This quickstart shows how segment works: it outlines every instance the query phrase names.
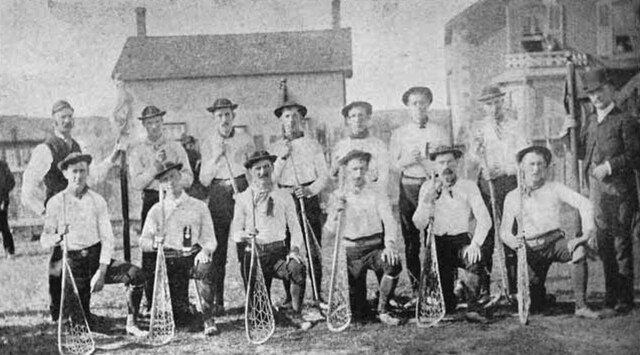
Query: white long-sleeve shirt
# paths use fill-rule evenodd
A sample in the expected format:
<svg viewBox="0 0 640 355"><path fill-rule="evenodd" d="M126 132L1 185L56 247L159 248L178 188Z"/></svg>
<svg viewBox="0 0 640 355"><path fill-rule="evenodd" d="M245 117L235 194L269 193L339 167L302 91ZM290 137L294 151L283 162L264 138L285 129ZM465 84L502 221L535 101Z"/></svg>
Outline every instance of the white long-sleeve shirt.
<svg viewBox="0 0 640 355"><path fill-rule="evenodd" d="M80 196L76 196L72 191L66 189L55 195L47 202L45 219L41 243L43 247L48 248L54 246L51 244L59 239L59 235L65 232L65 224L68 225L69 231L65 238L69 251L80 250L101 242L100 264L109 264L114 250L114 238L106 200L100 195L87 188Z"/></svg>
<svg viewBox="0 0 640 355"><path fill-rule="evenodd" d="M512 111L504 111L504 121L499 124L491 117L486 117L480 122L480 126L476 133L475 139L470 150L470 156L484 166L486 160L487 168L500 174L509 175L516 175L516 153L529 145L524 129ZM484 144L484 157L479 150L479 143Z"/></svg>
<svg viewBox="0 0 640 355"><path fill-rule="evenodd" d="M579 210L582 223L582 231L584 236L595 229L593 204L585 197L558 182L545 182L543 186L530 192L530 196L525 195L523 201L524 215L524 225L525 239L533 239L544 233L557 229L562 229L561 216L561 204L565 203ZM512 228L513 224L520 212L520 191L516 189L507 194L504 203L503 216L500 235L504 239L509 236L513 237Z"/></svg>
<svg viewBox="0 0 640 355"><path fill-rule="evenodd" d="M243 164L247 156L255 150L255 146L253 140L250 135L238 129L234 129L233 134L229 137L225 138L216 132L206 139L203 144L201 152L202 154L200 176L201 183L205 186L209 186L213 179L229 179L230 177L236 178L247 173ZM220 148L223 143L226 147L225 154L229 162L232 176L230 176L228 168L224 157L220 157L216 162L216 158L220 156Z"/></svg>
<svg viewBox="0 0 640 355"><path fill-rule="evenodd" d="M426 183L421 187L418 206L414 214L413 219L414 223L421 228L425 228L430 217L433 216L433 230L434 234L440 236L447 235L451 236L471 232L471 216L475 219L476 223L472 238L472 242L479 246L482 245L492 224L491 218L487 209L483 201L479 190L475 183L469 180L459 179L452 187L443 189L440 197L435 200L433 204L425 200L426 188Z"/></svg>
<svg viewBox="0 0 640 355"><path fill-rule="evenodd" d="M183 246L184 227L190 227L191 231L191 241L192 245L198 244L203 248L210 252L215 251L217 244L212 220L207 205L202 201L192 197L183 192L177 199L169 196L164 200L165 237L163 247L168 249L181 250ZM151 207L140 237L140 246L142 250L147 251L153 250L154 237L158 235L162 228L162 204L159 202Z"/></svg>
<svg viewBox="0 0 640 355"><path fill-rule="evenodd" d="M425 177L425 166L430 167L431 163L426 155L426 144L429 143L429 149L433 150L439 146L444 145L451 145L450 136L446 130L440 126L431 122L427 122L424 128L420 128L414 121L398 128L392 133L390 144L390 158L394 168L406 176L415 177ZM406 160L414 150L420 151L421 162L412 164L408 166L401 166L400 162Z"/></svg>
<svg viewBox="0 0 640 355"><path fill-rule="evenodd" d="M302 253L304 246L301 229L297 215L294 201L290 193L284 189L275 188L257 202L254 209L253 200L260 194L252 185L250 187L236 196L233 219L230 230L230 234L236 242L240 242L242 238L247 237L248 233L252 232L255 228L258 232L256 239L257 244L266 244L275 242L285 240L287 227L288 227L291 237L291 250L297 248ZM273 202L273 216L268 216L267 211L270 197Z"/></svg>
<svg viewBox="0 0 640 355"><path fill-rule="evenodd" d="M158 190L158 181L154 179L158 171L155 165L157 151L164 149L166 153L166 162L182 163L181 174L181 185L186 188L192 184L193 180L193 175L186 152L179 142L170 141L162 137L157 140L152 142L147 138L135 145L132 150L130 161L130 172L132 177L131 182L134 188L140 190L147 189Z"/></svg>
<svg viewBox="0 0 640 355"><path fill-rule="evenodd" d="M308 187L312 195L318 195L326 185L329 174L327 164L324 156L322 146L315 140L305 136L291 140L291 155L286 160L281 158L288 151L287 142L283 139L276 142L269 148L269 152L278 157L274 165L274 182L286 186L297 186L296 174L300 184L306 184L312 182Z"/></svg>
<svg viewBox="0 0 640 355"><path fill-rule="evenodd" d="M338 169L338 161L348 153L353 150L360 150L371 154L371 159L367 176L367 185L374 188L383 194L387 194L390 164L389 153L386 144L381 140L375 137L369 136L365 138L354 138L348 137L340 141L334 146L332 154L332 162L331 164L332 170Z"/></svg>

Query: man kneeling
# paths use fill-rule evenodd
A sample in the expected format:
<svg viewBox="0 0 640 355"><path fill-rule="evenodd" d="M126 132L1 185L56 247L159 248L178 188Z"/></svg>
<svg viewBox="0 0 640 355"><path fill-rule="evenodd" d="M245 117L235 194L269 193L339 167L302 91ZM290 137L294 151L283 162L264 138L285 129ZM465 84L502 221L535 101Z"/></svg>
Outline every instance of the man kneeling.
<svg viewBox="0 0 640 355"><path fill-rule="evenodd" d="M398 276L402 269L399 256L396 250L397 227L388 198L367 185L366 177L371 157L370 153L353 149L337 162L345 173L345 186L344 191L337 190L332 197L331 209L324 230L331 237L335 232L339 214L344 213L341 235L346 250L349 282L350 303L354 319L365 319L369 312L366 296L367 292L366 282L367 270L373 270L380 281L378 305L378 316L381 322L390 325L398 325L400 321L389 312L388 307L389 299L393 294L398 281Z"/></svg>
<svg viewBox="0 0 640 355"><path fill-rule="evenodd" d="M150 252L151 257L143 260L143 268L149 277L146 288L149 295L153 294L154 278L158 243L162 242L165 253L171 300L176 326L188 326L192 320L192 313L189 308L189 278L195 279L204 319L204 335L213 335L218 333L212 310L213 296L212 292L211 257L217 245L211 218L206 204L201 201L186 194L181 183L181 172L182 164L168 162L154 175L160 184L160 191L166 194L164 200L152 206L146 219L140 239L140 247L144 253Z"/></svg>
<svg viewBox="0 0 640 355"><path fill-rule="evenodd" d="M550 265L554 262L571 262L573 274L572 278L575 301L575 316L586 318L599 318L598 314L587 307L586 302L587 274L586 250L583 244L594 239L595 227L592 203L586 198L558 182L546 182L546 175L552 156L550 151L544 147L532 146L517 152L517 160L523 173L523 190L516 189L507 194L504 204L504 213L500 234L505 243L513 249L526 247L529 270L529 279L531 303L531 313L541 312L544 308L546 295L545 282ZM561 228L561 206L563 202L579 210L582 227L582 236L567 240ZM514 235L512 229L515 219L521 212L523 217L524 242Z"/></svg>
<svg viewBox="0 0 640 355"><path fill-rule="evenodd" d="M87 315L90 327L95 329L95 319L90 312L90 293L102 291L104 284L123 283L128 286L126 332L136 336L145 335L136 324L145 278L141 270L137 267L128 263L111 259L114 248L114 238L106 201L103 197L89 189L86 183L92 158L88 155L73 152L58 164L68 182L67 188L51 198L46 205L46 213L41 243L43 247L50 248L64 242L68 247L68 262L76 284L84 314ZM72 290L68 282L65 288L65 304L61 305L63 318L78 315L80 310L73 310L70 298ZM56 248L51 258L51 263L59 270L63 270L61 248Z"/></svg>
<svg viewBox="0 0 640 355"><path fill-rule="evenodd" d="M250 187L236 196L233 220L231 226L231 234L239 245L248 245L254 237L265 282L270 294L271 282L273 278L290 281L290 291L292 295L292 310L289 314L290 321L303 330L311 328L311 323L303 319L301 315L305 289L306 277L306 266L299 252L304 249L301 229L298 219L293 198L287 190L274 187L272 179L273 163L277 157L265 151L257 151L248 157L244 164L249 174ZM250 270L251 250L246 248L243 260L242 275L246 290L247 276ZM291 246L289 251L285 241L287 228L291 236Z"/></svg>

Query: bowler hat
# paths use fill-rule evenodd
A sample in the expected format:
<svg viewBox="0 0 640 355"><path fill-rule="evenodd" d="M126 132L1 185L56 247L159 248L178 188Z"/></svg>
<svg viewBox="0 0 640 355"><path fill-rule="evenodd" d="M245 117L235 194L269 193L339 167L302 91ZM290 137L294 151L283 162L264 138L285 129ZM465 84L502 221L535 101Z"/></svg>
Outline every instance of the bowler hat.
<svg viewBox="0 0 640 355"><path fill-rule="evenodd" d="M87 163L87 164L91 164L92 158L89 154L83 154L79 152L73 152L68 155L60 162L58 163L58 167L60 171L63 171L67 169L69 165L75 164L83 161Z"/></svg>
<svg viewBox="0 0 640 355"><path fill-rule="evenodd" d="M552 154L550 150L545 147L541 146L533 145L528 147L527 147L519 151L516 155L517 162L520 163L524 157L526 155L531 152L535 152L543 156L544 159L547 165L549 165L552 159Z"/></svg>
<svg viewBox="0 0 640 355"><path fill-rule="evenodd" d="M205 109L208 111L212 113L219 109L229 108L233 110L234 110L239 106L236 104L232 103L230 99L224 98L219 98L214 101L213 105Z"/></svg>
<svg viewBox="0 0 640 355"><path fill-rule="evenodd" d="M372 106L370 103L363 101L354 101L345 106L341 111L342 115L346 118L348 118L349 112L352 108L357 107L361 107L365 109L367 115L371 115L372 113Z"/></svg>
<svg viewBox="0 0 640 355"><path fill-rule="evenodd" d="M446 154L450 153L453 154L455 159L459 159L463 154L463 147L461 146L456 146L442 145L437 147L436 147L434 151L429 153L429 157L431 161L435 160L438 155Z"/></svg>
<svg viewBox="0 0 640 355"><path fill-rule="evenodd" d="M366 161L368 163L370 162L372 155L369 153L364 151L358 150L351 150L344 156L338 160L338 164L342 166L347 165L350 161L354 159L358 159Z"/></svg>
<svg viewBox="0 0 640 355"><path fill-rule="evenodd" d="M433 95L431 90L427 87L412 87L406 91L402 96L402 101L404 105L408 105L408 100L410 95L416 93L425 95L429 100L431 103L433 100Z"/></svg>
<svg viewBox="0 0 640 355"><path fill-rule="evenodd" d="M64 100L59 100L55 102L52 107L52 115L64 109L69 109L72 111L74 111L73 107L72 107L68 101Z"/></svg>
<svg viewBox="0 0 640 355"><path fill-rule="evenodd" d="M501 97L505 95L505 93L501 91L499 87L495 85L487 85L489 86L485 86L482 90L481 93L477 99L478 102L482 102L490 100L494 98Z"/></svg>
<svg viewBox="0 0 640 355"><path fill-rule="evenodd" d="M159 179L167 173L172 170L181 170L184 164L180 163L170 162L165 162L164 164L163 162L163 167L160 171L155 174L154 179Z"/></svg>
<svg viewBox="0 0 640 355"><path fill-rule="evenodd" d="M296 102L291 100L287 100L274 110L274 113L276 117L280 118L284 109L287 108L297 108L300 114L303 118L306 117L307 112L307 108L304 106Z"/></svg>
<svg viewBox="0 0 640 355"><path fill-rule="evenodd" d="M263 150L259 150L254 152L246 158L245 162L243 164L246 169L249 169L254 165L260 161L264 160L268 160L272 163L276 162L277 156L273 155L272 155L267 151Z"/></svg>
<svg viewBox="0 0 640 355"><path fill-rule="evenodd" d="M152 106L147 106L143 109L140 117L137 118L143 122L146 118L147 119L160 116L164 116L167 112L161 110L155 106L151 105Z"/></svg>
<svg viewBox="0 0 640 355"><path fill-rule="evenodd" d="M600 88L606 84L610 84L611 80L606 70L607 69L595 69L583 73L581 76L583 86L583 90L588 93L596 90Z"/></svg>

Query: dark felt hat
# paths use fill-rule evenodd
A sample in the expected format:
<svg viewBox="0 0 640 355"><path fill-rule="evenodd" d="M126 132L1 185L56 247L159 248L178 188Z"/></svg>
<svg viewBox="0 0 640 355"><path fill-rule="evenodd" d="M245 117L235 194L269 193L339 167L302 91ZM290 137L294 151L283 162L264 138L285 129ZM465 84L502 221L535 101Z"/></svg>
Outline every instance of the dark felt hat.
<svg viewBox="0 0 640 355"><path fill-rule="evenodd" d="M143 109L140 117L137 118L143 122L146 118L147 119L160 116L164 116L167 112L161 110L155 106L151 105L152 106L148 106Z"/></svg>
<svg viewBox="0 0 640 355"><path fill-rule="evenodd" d="M372 155L369 153L364 151L358 150L352 150L349 152L344 156L340 159L338 160L338 164L342 166L347 165L351 160L356 159L360 159L365 161L368 163L370 162Z"/></svg>
<svg viewBox="0 0 640 355"><path fill-rule="evenodd" d="M55 102L52 107L52 115L64 109L69 109L72 111L74 111L73 107L72 107L68 101L64 100L59 100Z"/></svg>
<svg viewBox="0 0 640 355"><path fill-rule="evenodd" d="M552 154L550 150L543 146L539 146L534 145L527 147L519 151L516 155L517 162L520 163L524 157L526 155L531 152L535 152L541 155L542 155L545 160L547 165L549 165L552 159Z"/></svg>
<svg viewBox="0 0 640 355"><path fill-rule="evenodd" d="M58 167L60 171L63 171L67 169L69 165L84 161L88 164L90 164L92 160L92 159L91 155L87 154L83 154L79 152L73 152L68 155L60 162L58 163Z"/></svg>
<svg viewBox="0 0 640 355"><path fill-rule="evenodd" d="M233 110L234 110L239 106L236 104L232 103L232 101L226 98L219 98L214 101L214 102L212 106L206 108L206 110L212 113L219 109L229 108Z"/></svg>
<svg viewBox="0 0 640 355"><path fill-rule="evenodd" d="M606 69L596 69L582 73L581 77L582 85L583 90L587 93L592 92L600 88L606 84L611 84L611 80Z"/></svg>
<svg viewBox="0 0 640 355"><path fill-rule="evenodd" d="M408 101L410 95L416 93L425 95L429 100L431 103L433 100L433 95L431 90L427 87L412 87L406 91L402 96L402 101L404 105L407 105Z"/></svg>
<svg viewBox="0 0 640 355"><path fill-rule="evenodd" d="M441 145L441 146L436 147L434 151L430 152L429 153L429 157L431 161L435 160L438 155L446 154L451 153L454 155L455 159L459 159L463 154L463 148L464 147L460 146Z"/></svg>
<svg viewBox="0 0 640 355"><path fill-rule="evenodd" d="M195 143L196 141L194 137L185 133L183 133L180 138L181 144Z"/></svg>
<svg viewBox="0 0 640 355"><path fill-rule="evenodd" d="M482 102L490 100L495 98L504 96L505 94L498 86L494 85L488 85L483 88L480 95L478 96L477 100L478 102Z"/></svg>
<svg viewBox="0 0 640 355"><path fill-rule="evenodd" d="M166 162L164 163L163 164L163 169L156 173L154 177L154 179L159 179L164 175L170 171L175 169L176 170L181 170L184 164L180 163L170 162Z"/></svg>
<svg viewBox="0 0 640 355"><path fill-rule="evenodd" d="M277 156L273 155L272 155L267 151L263 150L259 150L254 152L246 158L245 162L243 164L246 169L249 169L258 162L264 160L268 160L272 163L276 162Z"/></svg>
<svg viewBox="0 0 640 355"><path fill-rule="evenodd" d="M287 108L297 108L302 118L306 117L307 112L307 108L304 106L296 102L291 100L287 100L274 110L274 113L276 117L280 118L284 109Z"/></svg>
<svg viewBox="0 0 640 355"><path fill-rule="evenodd" d="M347 118L351 109L355 107L361 107L365 109L367 115L371 115L372 113L372 106L370 103L363 101L354 101L345 106L341 111L343 117Z"/></svg>

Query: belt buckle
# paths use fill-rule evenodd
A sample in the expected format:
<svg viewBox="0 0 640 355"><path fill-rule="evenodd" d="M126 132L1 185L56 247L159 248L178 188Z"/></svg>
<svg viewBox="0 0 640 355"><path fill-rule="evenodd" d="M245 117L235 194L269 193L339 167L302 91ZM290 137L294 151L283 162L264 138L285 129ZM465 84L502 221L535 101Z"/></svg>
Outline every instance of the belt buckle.
<svg viewBox="0 0 640 355"><path fill-rule="evenodd" d="M86 249L82 249L80 252L81 257L87 257L87 256L89 253L90 252Z"/></svg>

